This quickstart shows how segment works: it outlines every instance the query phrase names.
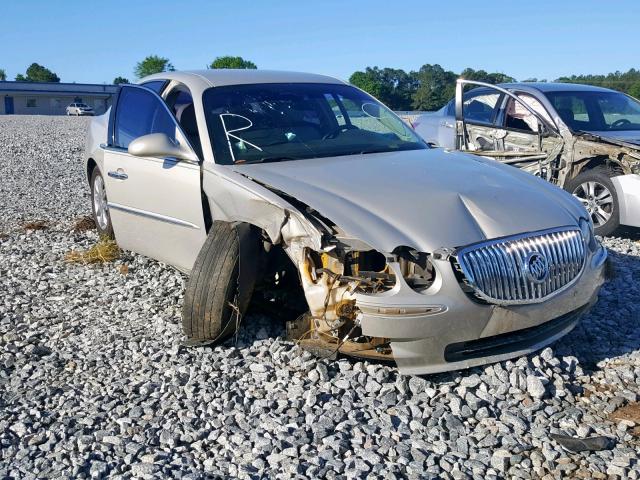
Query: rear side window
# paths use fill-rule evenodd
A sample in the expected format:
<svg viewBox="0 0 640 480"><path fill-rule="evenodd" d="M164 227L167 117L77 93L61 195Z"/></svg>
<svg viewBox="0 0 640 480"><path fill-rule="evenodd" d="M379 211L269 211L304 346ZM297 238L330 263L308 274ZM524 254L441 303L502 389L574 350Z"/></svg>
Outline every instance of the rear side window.
<svg viewBox="0 0 640 480"><path fill-rule="evenodd" d="M176 141L176 125L171 114L167 110L161 100L149 91L140 88L130 87L123 87L120 93L115 114L114 129L114 146L126 149L132 141L139 137L152 133L164 133L172 140Z"/></svg>

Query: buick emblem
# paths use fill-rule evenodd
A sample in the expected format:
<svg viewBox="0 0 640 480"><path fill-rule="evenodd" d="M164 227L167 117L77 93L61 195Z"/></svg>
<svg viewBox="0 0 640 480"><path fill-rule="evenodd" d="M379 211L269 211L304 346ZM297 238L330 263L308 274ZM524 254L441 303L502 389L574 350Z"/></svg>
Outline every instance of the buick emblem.
<svg viewBox="0 0 640 480"><path fill-rule="evenodd" d="M524 262L526 278L534 283L542 283L549 277L549 267L547 259L544 255L538 252L530 252L526 257Z"/></svg>

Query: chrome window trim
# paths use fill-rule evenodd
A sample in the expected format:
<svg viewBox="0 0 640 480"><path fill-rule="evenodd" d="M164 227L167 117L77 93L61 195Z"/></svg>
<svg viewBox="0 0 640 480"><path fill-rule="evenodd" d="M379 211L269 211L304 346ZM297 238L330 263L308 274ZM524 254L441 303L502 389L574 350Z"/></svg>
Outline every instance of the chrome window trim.
<svg viewBox="0 0 640 480"><path fill-rule="evenodd" d="M201 228L197 225L177 218L159 214L152 212L123 205L112 202L108 202L108 207L112 209L122 211L136 215L177 225L196 229Z"/></svg>
<svg viewBox="0 0 640 480"><path fill-rule="evenodd" d="M513 305L524 305L544 302L559 295L571 287L578 281L586 267L588 256L588 247L583 240L580 228L576 225L553 228L482 241L455 249L452 256L455 266L459 267L464 279L460 281L473 289L473 295L488 303L502 306ZM561 244L558 253L562 260L566 260L573 272L563 271L564 279L562 286L549 293L542 294L538 297L521 299L513 299L507 300L494 297L485 293L475 280L475 276L466 263L462 258L466 254L490 247L510 242L516 242L552 234L560 234L569 232L576 233L583 247L582 263L577 271L572 265L576 262L571 261L579 253ZM481 262L481 268L485 268L484 277L496 277L495 291L498 295L504 284L499 284L498 280L505 271L511 267L495 255L483 264ZM526 297L530 297L529 288L526 283L516 286L518 293ZM547 245L536 247L546 256L553 255ZM550 281L549 285L554 286L563 279L554 277ZM485 255L485 259L494 254L490 252L479 251L475 255ZM573 273L573 278L567 279L568 273ZM511 279L510 275L506 275L502 278ZM494 258L498 260L491 264ZM522 287L525 292L520 292ZM542 289L538 285L536 289Z"/></svg>

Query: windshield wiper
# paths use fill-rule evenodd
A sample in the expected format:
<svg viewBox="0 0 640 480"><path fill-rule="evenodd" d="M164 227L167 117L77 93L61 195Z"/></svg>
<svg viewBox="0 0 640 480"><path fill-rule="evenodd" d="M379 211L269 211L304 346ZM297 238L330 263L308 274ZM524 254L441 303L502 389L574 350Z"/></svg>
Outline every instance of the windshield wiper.
<svg viewBox="0 0 640 480"><path fill-rule="evenodd" d="M365 155L363 154L382 153L394 151L398 151L396 150L390 150L387 148L383 148L385 149L366 149L358 152L358 154Z"/></svg>
<svg viewBox="0 0 640 480"><path fill-rule="evenodd" d="M394 148L390 147L377 148L365 149L353 154L358 154L365 155L363 154L383 153L387 153L405 151L420 149L413 146L399 146Z"/></svg>
<svg viewBox="0 0 640 480"><path fill-rule="evenodd" d="M273 156L271 157L265 157L257 159L239 162L235 162L238 164L245 164L266 163L278 162L282 161L295 160L294 158L285 156Z"/></svg>

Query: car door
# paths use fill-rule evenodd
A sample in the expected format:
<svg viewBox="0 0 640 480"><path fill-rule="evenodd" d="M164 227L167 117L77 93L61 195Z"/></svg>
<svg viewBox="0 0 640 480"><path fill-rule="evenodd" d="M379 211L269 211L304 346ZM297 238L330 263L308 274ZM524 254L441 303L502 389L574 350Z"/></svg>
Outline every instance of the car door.
<svg viewBox="0 0 640 480"><path fill-rule="evenodd" d="M555 125L542 105L533 96L521 92L517 94L500 87L479 82L459 80L456 89L456 147L461 150L496 159L501 162L517 167L551 181L555 180L559 167L560 157L564 143ZM466 95L462 95L462 87L467 84L480 85L481 88L473 90ZM480 102L492 107L490 114L488 108L482 109L473 103Z"/></svg>
<svg viewBox="0 0 640 480"><path fill-rule="evenodd" d="M109 143L104 148L104 175L109 208L113 227L117 242L122 248L131 250L170 264L184 271L190 270L206 237L202 205L200 164L196 161L178 160L174 158L142 157L131 155L127 150L130 143L137 138L152 133L164 133L175 143L188 145L188 141L165 103L155 92L140 86L129 85L121 87L110 121Z"/></svg>

